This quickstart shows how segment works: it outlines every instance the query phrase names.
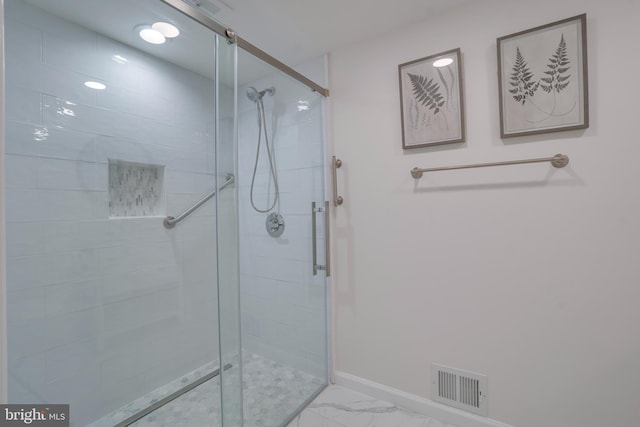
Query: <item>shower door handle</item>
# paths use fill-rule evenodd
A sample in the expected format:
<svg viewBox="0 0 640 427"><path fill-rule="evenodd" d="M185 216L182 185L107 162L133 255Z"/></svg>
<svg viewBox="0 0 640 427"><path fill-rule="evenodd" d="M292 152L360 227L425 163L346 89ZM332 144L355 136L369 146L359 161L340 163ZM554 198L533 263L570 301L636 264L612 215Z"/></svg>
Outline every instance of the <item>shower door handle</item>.
<svg viewBox="0 0 640 427"><path fill-rule="evenodd" d="M330 230L329 201L324 201L324 207L317 207L316 202L312 202L311 214L312 218L312 251L313 275L316 276L319 270L325 270L326 277L330 277L330 239L329 228ZM317 258L317 225L316 214L324 212L325 224L325 265L319 265Z"/></svg>

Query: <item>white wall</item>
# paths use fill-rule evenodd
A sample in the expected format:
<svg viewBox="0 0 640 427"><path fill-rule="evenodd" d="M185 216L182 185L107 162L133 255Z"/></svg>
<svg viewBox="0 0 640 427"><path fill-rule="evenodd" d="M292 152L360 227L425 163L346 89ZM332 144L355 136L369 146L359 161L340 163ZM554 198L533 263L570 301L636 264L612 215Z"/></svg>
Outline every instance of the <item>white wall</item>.
<svg viewBox="0 0 640 427"><path fill-rule="evenodd" d="M340 173L346 203L336 211L334 261L337 348L336 369L424 397L430 397L430 362L436 362L489 375L489 417L520 427L588 427L637 425L640 414L636 389L640 379L640 335L636 332L640 319L640 265L636 257L640 250L640 206L636 186L640 179L640 146L637 140L638 59L636 42L640 37L640 1L620 0L604 3L593 0L520 2L493 0L475 3L427 22L332 52L330 60L331 111L336 154L346 162ZM496 37L587 12L591 126L588 130L500 140L497 89ZM465 144L402 151L397 64L458 47L462 49L468 138ZM413 166L427 167L551 156L565 152L572 160L567 168L556 170L545 164L453 171L430 174L415 182L408 173Z"/></svg>
<svg viewBox="0 0 640 427"><path fill-rule="evenodd" d="M215 205L212 201L173 230L164 230L161 217L110 218L108 191L108 163L110 159L165 166L166 214L177 215L215 187L213 130L214 86L211 80L159 60L14 0L7 3L6 41L7 103L6 129L8 325L9 349L9 399L13 402L70 402L74 425L82 425L218 357L215 231ZM83 86L85 80L105 81L107 89L98 93ZM115 53L129 59L125 65L111 60Z"/></svg>

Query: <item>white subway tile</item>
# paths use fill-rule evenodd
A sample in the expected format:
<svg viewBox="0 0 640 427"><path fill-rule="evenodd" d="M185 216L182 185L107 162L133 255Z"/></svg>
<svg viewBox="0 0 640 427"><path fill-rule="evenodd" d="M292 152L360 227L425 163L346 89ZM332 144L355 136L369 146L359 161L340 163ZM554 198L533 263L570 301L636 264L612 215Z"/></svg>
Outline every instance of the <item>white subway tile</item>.
<svg viewBox="0 0 640 427"><path fill-rule="evenodd" d="M311 195L319 201L322 200L324 192L324 173L322 167L310 167L288 170L283 170L278 173L278 179L280 188L286 192L306 192Z"/></svg>
<svg viewBox="0 0 640 427"><path fill-rule="evenodd" d="M39 73L39 80L36 87L44 94L67 100L77 104L81 104L93 106L96 105L96 98L97 94L95 89L88 88L85 84L88 81L97 81L102 82L101 78L95 78L89 75L78 73L74 71L44 64L35 72Z"/></svg>
<svg viewBox="0 0 640 427"><path fill-rule="evenodd" d="M53 222L46 222L41 225L44 239L43 246L46 252L51 253L64 252L111 246L118 241L118 236L114 236L108 221L75 221Z"/></svg>
<svg viewBox="0 0 640 427"><path fill-rule="evenodd" d="M46 95L62 98L71 102L89 105L96 105L96 91L85 86L85 82L90 81L101 80L65 69L41 63L40 61L26 62L13 62L9 60L7 65L6 76L7 81L13 86L19 86L26 89Z"/></svg>
<svg viewBox="0 0 640 427"><path fill-rule="evenodd" d="M310 212L311 210L312 202L316 201L318 207L323 207L324 203L322 203L323 198L317 199L315 195L307 191L301 192L282 193L280 196L280 208L282 213L288 215L302 215Z"/></svg>
<svg viewBox="0 0 640 427"><path fill-rule="evenodd" d="M7 320L10 327L15 324L22 324L40 319L45 315L45 309L44 289L40 287L23 290L7 292Z"/></svg>
<svg viewBox="0 0 640 427"><path fill-rule="evenodd" d="M93 163L52 159L38 159L37 173L38 181L38 188L45 189L108 191L107 175L108 171L106 165Z"/></svg>
<svg viewBox="0 0 640 427"><path fill-rule="evenodd" d="M35 175L36 169L36 160L32 157L9 155L5 155L5 166L6 188L12 188L35 189L36 185Z"/></svg>
<svg viewBox="0 0 640 427"><path fill-rule="evenodd" d="M97 250L99 254L101 271L112 274L116 274L132 272L139 268L138 255L138 248L131 246L115 246L103 248Z"/></svg>
<svg viewBox="0 0 640 427"><path fill-rule="evenodd" d="M96 210L96 205L104 203L104 193L87 191L34 190L8 189L7 194L7 222L16 222L45 221L101 219Z"/></svg>
<svg viewBox="0 0 640 427"><path fill-rule="evenodd" d="M119 331L108 331L103 334L104 346L103 354L105 360L118 355L124 355L140 346L145 346L147 341L161 340L168 336L174 336L182 331L183 326L178 316L172 316L150 322L134 329Z"/></svg>
<svg viewBox="0 0 640 427"><path fill-rule="evenodd" d="M101 347L100 340L95 337L78 341L46 351L46 382L59 380L68 377L72 377L78 374L78 371L83 371L87 369L95 370L99 370L101 354L100 347Z"/></svg>
<svg viewBox="0 0 640 427"><path fill-rule="evenodd" d="M12 258L29 255L39 254L45 252L44 243L43 227L41 223L6 223L6 237L7 257Z"/></svg>
<svg viewBox="0 0 640 427"><path fill-rule="evenodd" d="M173 316L179 311L179 295L177 289L170 289L152 293L139 297L125 300L105 305L102 310L104 317L104 329L107 333L130 330L154 321Z"/></svg>
<svg viewBox="0 0 640 427"><path fill-rule="evenodd" d="M4 26L4 31L5 65L8 69L20 64L29 63L40 63L42 56L42 32L32 26L24 24L15 18L15 6L8 4L16 2L9 2L5 5L7 16L12 16L12 19L5 19Z"/></svg>
<svg viewBox="0 0 640 427"><path fill-rule="evenodd" d="M182 284L179 269L175 266L161 266L143 269L131 272L123 273L107 272L99 281L101 303L107 303L129 299L154 292L178 287Z"/></svg>
<svg viewBox="0 0 640 427"><path fill-rule="evenodd" d="M174 170L179 170L192 172L209 173L214 173L212 167L212 163L207 157L207 150L205 149L201 151L191 152L185 151L179 148L171 147L168 150L167 168ZM228 171L221 171L226 173Z"/></svg>
<svg viewBox="0 0 640 427"><path fill-rule="evenodd" d="M42 95L37 92L7 84L5 87L5 120L25 123L36 124L42 123Z"/></svg>
<svg viewBox="0 0 640 427"><path fill-rule="evenodd" d="M98 258L95 250L86 250L56 254L40 255L11 259L7 266L7 278L8 290L15 291L52 284L70 282L91 278L97 274Z"/></svg>
<svg viewBox="0 0 640 427"><path fill-rule="evenodd" d="M217 265L216 244L214 240L199 242L193 241L183 243L182 250L183 276L185 285L190 286L195 283L207 282L216 283ZM225 248L225 253L229 252L228 248Z"/></svg>
<svg viewBox="0 0 640 427"><path fill-rule="evenodd" d="M42 93L42 85L40 81L42 77L42 72L43 64L42 64L39 51L34 51L26 50L23 52L9 52L10 48L5 51L5 79L7 86L9 86L38 93ZM41 33L37 37L42 38Z"/></svg>
<svg viewBox="0 0 640 427"><path fill-rule="evenodd" d="M186 242L194 240L207 240L210 242L215 242L216 236L216 224L215 217L209 216L203 216L199 217L193 217L180 223L180 226L172 230L167 230L167 232L176 239L182 241Z"/></svg>
<svg viewBox="0 0 640 427"><path fill-rule="evenodd" d="M203 330L202 326L208 329L216 330L217 337L218 313L218 288L216 282L209 280L202 281L204 282L190 284L189 292L184 292L184 315L185 321L194 325L199 330ZM188 341L197 342L198 340L197 335L192 335ZM191 328L187 328L188 330L184 333L189 333Z"/></svg>
<svg viewBox="0 0 640 427"><path fill-rule="evenodd" d="M22 385L31 390L36 392L45 381L46 370L45 372L46 357L45 353L34 354L27 357L13 358L11 349L9 349L9 371L12 373L9 375L11 400L15 402L19 401L14 394L15 388L11 388L11 378L15 381L14 385ZM39 400L29 400L35 402Z"/></svg>
<svg viewBox="0 0 640 427"><path fill-rule="evenodd" d="M157 91L149 92L142 92L138 90L126 88L116 85L111 84L104 90L100 91L96 91L97 101L97 106L105 109L121 111L125 113L157 120L162 124L174 124L174 117L171 101L160 96L156 95ZM134 70L130 66L128 70Z"/></svg>
<svg viewBox="0 0 640 427"><path fill-rule="evenodd" d="M195 173L172 170L167 170L166 175L166 190L168 193L191 194L199 195L203 197L212 191L216 191L216 180L215 176L211 174ZM220 180L219 179L218 186L224 181Z"/></svg>
<svg viewBox="0 0 640 427"><path fill-rule="evenodd" d="M85 74L91 75L95 74L99 75L100 71L96 65L96 60L98 56L97 49L97 34L73 25L66 25L62 20L59 25L49 26L44 30L45 36L43 40L43 62L47 64L51 64L63 69L71 70Z"/></svg>
<svg viewBox="0 0 640 427"><path fill-rule="evenodd" d="M142 144L133 140L106 136L96 136L96 161L99 163L108 163L110 159L128 162L155 165L167 165L171 158L171 150L167 147L157 146L153 146L146 144Z"/></svg>
<svg viewBox="0 0 640 427"><path fill-rule="evenodd" d="M5 147L6 153L11 154L40 157L47 157L74 160L95 161L96 157L95 150L95 137L91 134L70 131L53 127L31 125L8 121L6 125L6 134Z"/></svg>
<svg viewBox="0 0 640 427"><path fill-rule="evenodd" d="M122 219L114 218L109 220L108 222L114 236L113 240L123 245L136 246L149 246L159 242L171 242L172 246L178 241L172 232L176 230L166 230L162 224L162 218L151 218L141 217L139 218L130 218Z"/></svg>
<svg viewBox="0 0 640 427"><path fill-rule="evenodd" d="M85 280L87 281L60 284L47 286L44 288L45 296L45 310L48 315L53 315L65 313L70 313L96 307L101 304L100 291L98 284L98 279Z"/></svg>
<svg viewBox="0 0 640 427"><path fill-rule="evenodd" d="M323 310L326 303L326 299L325 295L326 291L326 286L314 286L301 283L282 282L278 282L278 289L277 293L278 297L288 305L296 305L312 309Z"/></svg>
<svg viewBox="0 0 640 427"><path fill-rule="evenodd" d="M34 357L47 349L55 345L49 336L45 326L47 322L29 322L29 323L13 325L7 333L8 346L7 344L10 367L14 360L30 357Z"/></svg>
<svg viewBox="0 0 640 427"><path fill-rule="evenodd" d="M259 276L268 278L296 283L305 283L307 276L311 275L312 267L311 263L307 262L308 263L291 260L281 259L276 257L264 256L259 256L255 258L256 270L256 274Z"/></svg>
<svg viewBox="0 0 640 427"><path fill-rule="evenodd" d="M43 96L43 123L47 126L51 126L75 131L122 138L130 138L136 135L138 128L137 123L137 118L117 111L98 108L78 103L66 99L45 95Z"/></svg>
<svg viewBox="0 0 640 427"><path fill-rule="evenodd" d="M104 413L102 406L103 396L100 386L101 379L99 368L93 365L89 365L88 367L76 370L73 375L46 383L40 390L42 398L46 401L51 402L72 402L73 409L70 412L70 425L76 427L89 425L96 418L96 414Z"/></svg>
<svg viewBox="0 0 640 427"><path fill-rule="evenodd" d="M43 325L48 337L47 340L49 344L47 348L51 348L81 340L95 337L96 333L102 327L102 311L99 307L90 309L48 317L46 324Z"/></svg>

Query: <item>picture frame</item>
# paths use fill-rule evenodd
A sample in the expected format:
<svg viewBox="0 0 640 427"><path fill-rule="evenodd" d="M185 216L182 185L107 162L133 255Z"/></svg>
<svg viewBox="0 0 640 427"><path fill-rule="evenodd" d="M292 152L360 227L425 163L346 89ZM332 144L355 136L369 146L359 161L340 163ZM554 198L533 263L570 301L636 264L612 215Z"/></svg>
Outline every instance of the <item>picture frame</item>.
<svg viewBox="0 0 640 427"><path fill-rule="evenodd" d="M400 105L402 129L402 149L408 149L463 142L465 138L465 129L461 56L461 48L457 48L398 65L400 96Z"/></svg>
<svg viewBox="0 0 640 427"><path fill-rule="evenodd" d="M586 13L498 38L497 39L498 78L500 121L500 133L503 138L589 128L589 122Z"/></svg>

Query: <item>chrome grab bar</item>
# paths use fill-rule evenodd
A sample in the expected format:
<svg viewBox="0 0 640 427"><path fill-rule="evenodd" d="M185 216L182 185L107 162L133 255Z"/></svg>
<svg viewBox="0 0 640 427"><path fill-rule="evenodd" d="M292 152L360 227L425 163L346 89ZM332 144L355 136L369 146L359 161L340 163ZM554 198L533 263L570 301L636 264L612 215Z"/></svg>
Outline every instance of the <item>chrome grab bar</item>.
<svg viewBox="0 0 640 427"><path fill-rule="evenodd" d="M416 179L422 178L424 172L429 172L462 169L498 166L533 163L550 162L555 168L561 168L565 166L569 163L569 156L562 154L556 154L555 156L547 158L542 158L510 161L476 164L442 167L425 169L417 168L418 167L411 169L411 176Z"/></svg>
<svg viewBox="0 0 640 427"><path fill-rule="evenodd" d="M325 201L324 215L325 217L325 262L326 266L325 271L325 276L330 278L331 272L331 260L330 229L330 223L329 202Z"/></svg>
<svg viewBox="0 0 640 427"><path fill-rule="evenodd" d="M226 181L221 185L217 191L213 191L209 193L191 207L178 216L176 217L170 216L164 217L163 224L165 228L170 229L174 228L176 224L180 222L196 210L206 202L210 199L215 196L217 192L225 188L231 184L234 180L234 174L226 174Z"/></svg>
<svg viewBox="0 0 640 427"><path fill-rule="evenodd" d="M338 195L337 180L337 169L342 166L342 161L334 156L332 158L333 186L333 203L334 207L341 205L344 201L343 197Z"/></svg>

